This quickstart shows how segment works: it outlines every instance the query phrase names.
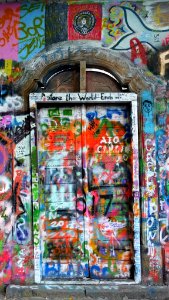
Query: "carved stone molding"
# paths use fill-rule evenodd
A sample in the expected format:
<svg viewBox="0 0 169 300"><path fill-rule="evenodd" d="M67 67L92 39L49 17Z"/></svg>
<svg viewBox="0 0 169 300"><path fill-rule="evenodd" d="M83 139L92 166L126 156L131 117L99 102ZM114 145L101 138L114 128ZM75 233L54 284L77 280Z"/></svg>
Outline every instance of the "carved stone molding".
<svg viewBox="0 0 169 300"><path fill-rule="evenodd" d="M36 79L43 81L43 77L50 71L55 69L62 65L73 65L78 63L82 60L85 60L87 65L94 67L102 68L108 71L113 74L118 78L122 85L128 85L131 91L138 94L142 90L151 88L151 85L146 78L146 75L125 56L124 53L113 51L109 49L101 47L100 42L86 41L67 41L55 44L54 44L49 47L47 47L31 60L26 62L22 63L23 75L15 84L15 91L24 96L24 95L28 94L33 91L36 87Z"/></svg>

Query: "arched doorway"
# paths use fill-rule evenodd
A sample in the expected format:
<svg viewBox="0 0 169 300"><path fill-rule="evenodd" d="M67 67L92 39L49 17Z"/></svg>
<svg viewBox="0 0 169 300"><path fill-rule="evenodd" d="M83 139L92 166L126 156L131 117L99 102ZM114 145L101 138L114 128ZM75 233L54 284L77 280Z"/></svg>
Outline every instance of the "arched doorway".
<svg viewBox="0 0 169 300"><path fill-rule="evenodd" d="M98 149L99 146L96 142L97 150L102 153L102 149L107 152L106 143L112 147L117 146L117 137L113 136L113 142L108 134L115 127L115 122L119 124L119 117L117 122L117 117L121 116L121 128L117 126L119 131L123 131L124 128L128 128L129 132L123 132L123 136L128 134L132 128L136 128L135 132L137 136L137 126L133 127L131 120L131 110L132 104L136 104L136 97L129 93L124 95L124 89L131 89L131 86L134 86L136 91L141 87L146 86L145 82L141 80L137 81L137 77L134 71L131 77L131 67L128 63L124 67L122 62L117 62L117 58L110 53L110 56L101 49L95 51L95 57L92 62L92 67L98 68L98 65L104 72L105 70L112 74L112 65L115 75L115 79L107 74L90 70L91 62L95 50L88 51L83 49L78 50L78 54L74 53L74 49L67 54L72 53L72 59L68 66L73 66L74 70L69 69L63 72L57 73L58 64L64 62L64 67L67 66L68 60L64 61L64 57L51 63L50 58L51 53L45 54L49 62L39 69L36 75L29 85L28 92L33 85L36 92L41 91L40 99L37 93L32 94L30 110L31 110L31 117L35 116L34 113L35 104L39 104L36 108L38 119L36 121L39 127L37 128L36 133L38 132L39 141L45 141L43 136L50 137L54 141L55 147L48 150L56 150L55 152L63 154L63 148L57 149L59 143L65 146L67 138L65 128L66 123L59 123L59 131L55 130L55 136L59 136L61 131L65 133L65 140L56 141L53 135L49 135L48 128L46 132L43 129L49 127L44 124L49 121L51 126L55 126L61 113L62 117L67 120L69 124L72 116L72 123L69 134L75 130L79 133L79 138L72 139L74 148L78 148L80 143L87 139L88 147L86 151L90 153L84 160L85 152L80 150L80 179L82 182L86 180L90 184L90 188L87 198L89 199L84 201L84 194L87 194L82 183L81 189L78 193L78 197L74 195L74 190L77 191L77 187L72 186L77 183L77 176L73 175L73 171L74 165L68 165L67 170L63 169L63 165L59 165L55 166L53 171L48 170L47 175L43 176L43 172L46 167L45 163L40 166L39 159L36 168L39 178L36 177L36 183L38 182L40 189L37 191L43 191L44 183L49 186L54 183L56 188L59 182L57 178L58 174L58 169L60 170L59 177L62 172L61 182L67 176L71 181L71 192L69 188L61 193L61 201L66 198L66 194L73 194L71 199L76 198L76 206L74 207L79 216L74 216L74 222L72 226L77 229L75 237L68 245L65 237L65 242L62 249L58 241L55 250L50 242L40 248L36 238L41 236L39 232L47 229L42 221L40 228L34 231L34 235L36 241L35 248L36 272L36 282L41 282L46 279L66 278L87 277L99 279L112 278L131 278L138 282L140 281L140 245L139 216L138 212L139 204L139 186L137 181L137 189L130 188L128 195L122 191L117 193L113 190L113 195L116 194L116 200L114 208L111 196L105 200L105 188L109 185L113 186L113 182L108 178L112 171L107 172L99 177L98 170L105 170L105 162L101 159L97 159L97 165L95 165L96 158L92 153L94 153L93 149L92 136L90 138L89 129L93 130L92 123L97 123L99 119L102 124L100 128L98 124L96 127L97 129L94 135L98 135L98 129L103 129L103 136L98 138L99 142L103 147ZM78 57L79 55L86 56L87 68L89 69L87 79L89 90L95 91L96 87L101 94L97 95L97 93L92 94L90 93L83 97L78 94L74 96L70 92L78 91L79 86L77 81L78 67L76 68ZM132 244L132 248L128 245L124 243L124 249L118 249L117 232L121 230L121 234L124 234L124 222L120 225L121 214L119 212L117 220L115 216L112 222L112 214L116 214L118 210L120 212L128 213L127 221L130 225L125 229L129 237L126 242L131 241L133 232L137 239ZM121 170L117 169L113 160L106 162L110 169L125 177L125 182L131 182L131 175L128 169L121 164ZM61 235L63 238L63 231L60 226L66 222L69 223L70 214L68 214L67 219L59 219L49 222L49 231L52 222L55 229L55 233L52 232L52 237L58 231L62 232ZM93 236L87 240L77 238L81 234L83 236L94 229L95 230L94 235L96 240L93 244ZM40 205L40 212L44 205L44 200L42 204L38 200L33 198L34 204L34 216ZM40 149L39 157L43 157L41 162L50 160L51 156L47 153L43 156ZM123 257L119 270L117 262L114 265L114 257ZM110 87L111 92L123 92L119 94L104 94L105 91ZM126 202L134 196L134 200L129 203L130 208L124 209ZM92 221L86 226L84 219L91 216ZM47 264L41 265L40 260L40 254L45 259ZM111 240L111 247L106 247L108 235ZM116 228L116 235L112 230L111 226L113 221ZM49 119L42 123L44 117L50 117L54 117L53 121ZM130 231L132 219L136 223L132 226L136 229ZM86 170L83 163L86 159L87 165L91 167ZM74 264L73 260L75 256L78 257L79 262ZM131 144L122 145L123 148L128 147L130 152ZM122 196L120 205L118 207L117 198ZM135 154L133 151L133 157L138 158L138 148ZM77 157L70 150L69 154L74 155L74 160L77 161ZM48 93L41 92L45 85ZM43 53L39 59L42 63L44 58ZM72 88L72 83L75 83L73 90L69 90L68 87ZM114 114L116 119L108 120ZM36 140L31 150L35 150L34 146L37 145ZM51 196L50 187L46 192ZM65 97L58 92L66 92ZM48 207L45 212L49 212L49 202L46 207ZM109 214L106 225L106 218L105 213ZM45 219L45 214L41 214L41 219ZM92 265L92 259L94 263L97 256L97 263ZM74 107L71 106L72 98L75 103L73 103ZM95 206L97 201L102 205ZM49 89L53 90L56 94L51 93ZM58 160L61 161L61 156L58 155ZM72 200L68 205L74 205ZM97 232L102 230L102 236ZM122 250L125 250L126 255L123 255ZM99 194L98 194L96 186L99 187ZM44 191L42 198L46 198ZM130 74L125 73L127 68ZM136 106L134 112L138 112ZM135 210L133 210L133 202L135 206ZM80 224L78 230L76 224ZM84 264L78 263L83 260ZM138 173L136 170L137 180L138 178ZM128 196L125 200L124 194ZM72 230L69 226L65 228ZM135 266L134 275L132 271ZM91 245L89 248L86 242ZM94 219L96 213L98 217ZM135 251L135 255L130 254ZM119 180L118 184L123 183ZM136 213L135 217L131 214ZM83 145L84 150L87 147ZM32 176L34 178L34 169ZM108 159L112 158L111 154ZM107 120L105 116L109 116ZM85 126L85 130L81 129ZM71 147L68 145L69 151ZM58 188L55 192L59 192ZM89 205L85 205L88 201ZM52 210L56 210L56 206ZM55 219L59 216L55 215ZM114 250L118 250L116 254ZM67 182L62 183L67 185ZM35 223L35 229L37 224ZM83 248L83 254L81 251Z"/></svg>

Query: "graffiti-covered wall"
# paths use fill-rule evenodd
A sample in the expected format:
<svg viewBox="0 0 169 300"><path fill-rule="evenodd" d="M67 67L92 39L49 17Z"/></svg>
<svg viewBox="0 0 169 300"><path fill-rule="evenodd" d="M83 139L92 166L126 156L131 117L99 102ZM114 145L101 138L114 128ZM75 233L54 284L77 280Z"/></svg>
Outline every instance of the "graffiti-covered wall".
<svg viewBox="0 0 169 300"><path fill-rule="evenodd" d="M57 259L62 252L62 260L78 258L79 256L84 266L69 264L65 277L72 277L74 273L87 276L91 273L93 278L100 278L102 273L107 278L129 278L133 272L131 267L136 245L130 247L131 232L137 232L141 222L141 258L142 280L151 284L161 284L168 282L169 267L168 263L169 249L168 219L169 215L169 174L168 139L169 135L168 98L168 72L166 68L165 79L159 76L160 65L157 58L159 53L167 49L169 42L169 24L168 17L169 3L165 1L136 1L108 0L101 4L97 0L80 1L15 1L8 3L4 1L0 5L0 285L13 282L24 283L34 282L34 275L39 268L36 263L43 254L44 263L43 272L48 277L59 277L60 264L51 265L48 259ZM64 59L64 54L59 45L63 42L70 44L80 40L86 41L86 46L92 40L94 45L125 59L139 74L140 78L150 86L149 90L140 89L138 95L139 153L139 168L140 190L135 197L140 199L140 209L136 201L133 207L128 207L128 199L132 197L132 189L124 196L123 191L128 189L132 175L130 163L135 154L129 155L131 145L128 107L95 107L86 111L85 119L80 107L69 109L65 107L40 110L39 125L39 178L40 190L46 192L52 200L51 190L60 193L58 197L62 210L65 206L63 199L71 200L73 218L70 214L65 215L60 212L59 224L47 215L53 215L57 205L43 199L41 209L45 211L41 215L36 200L33 211L33 199L40 199L36 172L32 173L37 167L36 149L31 149L31 141L35 123L34 115L30 113L27 101L22 93L15 88L25 74L26 65L40 58L47 66L50 49L55 44L56 48L52 59ZM88 173L90 190L88 192L89 211L87 216L87 207L79 191L79 201L74 201L76 186L83 176L81 164L78 181L73 169L78 161L78 152L83 165L85 158L90 166ZM43 235L44 241L42 254L34 251L39 245L39 221L43 230L44 218L47 218L45 229L51 236L55 236L56 240L45 239L45 230ZM63 133L67 136L66 149L57 148L52 134L48 135L55 127L59 123L56 133L62 137L58 143L63 144ZM45 172L45 160L52 164L54 155L53 148L60 153L57 159L65 163L56 165ZM112 201L110 196L105 201L105 184L109 185L117 184ZM85 132L88 145L84 152L80 146ZM132 208L140 223L131 223ZM62 247L58 235L67 237L67 243ZM70 146L77 148L76 155L71 157L74 153ZM71 57L71 50L67 47L67 57ZM91 269L86 266L90 255ZM95 208L95 202L100 201L101 205ZM84 220L89 223L84 231ZM96 152L93 143L93 135L96 142ZM99 196L96 186L100 185L100 192ZM118 259L121 263L120 267L115 263ZM91 102L97 100L91 95ZM125 160L123 151L128 154ZM72 96L67 94L68 102ZM112 132L116 127L116 135ZM132 225L137 227L132 231ZM85 238L89 233L90 239ZM118 168L114 161L118 161Z"/></svg>

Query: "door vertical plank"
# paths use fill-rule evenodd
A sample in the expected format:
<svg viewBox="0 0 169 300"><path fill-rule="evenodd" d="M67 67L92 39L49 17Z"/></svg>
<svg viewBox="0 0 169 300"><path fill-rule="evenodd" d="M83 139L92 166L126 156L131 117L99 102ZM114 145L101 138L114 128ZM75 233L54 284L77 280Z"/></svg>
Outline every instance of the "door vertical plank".
<svg viewBox="0 0 169 300"><path fill-rule="evenodd" d="M141 281L141 263L140 242L140 198L139 189L140 191L139 182L139 159L138 138L138 115L137 110L138 112L137 101L137 97L134 102L133 100L132 103L132 133L133 137L132 141L133 161L133 198L134 204L133 202L134 223L134 241L135 261L135 279L136 283L140 283Z"/></svg>
<svg viewBox="0 0 169 300"><path fill-rule="evenodd" d="M85 93L86 91L86 61L80 61L80 91L81 93Z"/></svg>

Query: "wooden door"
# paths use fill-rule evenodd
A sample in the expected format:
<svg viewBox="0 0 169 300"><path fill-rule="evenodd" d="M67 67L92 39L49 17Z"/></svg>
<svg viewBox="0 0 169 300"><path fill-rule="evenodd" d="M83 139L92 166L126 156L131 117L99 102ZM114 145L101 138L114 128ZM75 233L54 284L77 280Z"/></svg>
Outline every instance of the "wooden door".
<svg viewBox="0 0 169 300"><path fill-rule="evenodd" d="M103 104L52 104L39 107L37 115L38 155L39 194L41 215L40 219L42 263L42 274L44 279L71 278L80 278L84 277L100 279L109 278L128 278L132 277L133 255L132 214L132 162L130 104Z"/></svg>

